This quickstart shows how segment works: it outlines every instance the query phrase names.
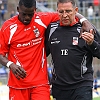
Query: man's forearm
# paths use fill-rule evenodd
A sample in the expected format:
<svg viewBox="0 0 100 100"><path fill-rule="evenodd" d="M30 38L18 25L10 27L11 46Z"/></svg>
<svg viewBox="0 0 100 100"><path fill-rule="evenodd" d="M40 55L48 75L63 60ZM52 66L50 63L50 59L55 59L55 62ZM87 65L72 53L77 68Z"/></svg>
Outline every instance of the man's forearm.
<svg viewBox="0 0 100 100"><path fill-rule="evenodd" d="M84 16L79 13L78 12L75 16L78 18L80 23L83 24L83 22L87 20Z"/></svg>
<svg viewBox="0 0 100 100"><path fill-rule="evenodd" d="M84 16L79 13L76 13L76 15L74 15L80 19L83 18L86 18Z"/></svg>
<svg viewBox="0 0 100 100"><path fill-rule="evenodd" d="M9 60L4 56L0 54L0 63L5 66L6 66L6 65Z"/></svg>

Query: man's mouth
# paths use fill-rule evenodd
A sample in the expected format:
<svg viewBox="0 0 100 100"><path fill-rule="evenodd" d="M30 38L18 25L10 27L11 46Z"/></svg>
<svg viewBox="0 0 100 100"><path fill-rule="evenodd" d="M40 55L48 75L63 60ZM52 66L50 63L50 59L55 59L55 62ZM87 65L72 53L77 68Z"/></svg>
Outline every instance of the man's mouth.
<svg viewBox="0 0 100 100"><path fill-rule="evenodd" d="M28 20L24 20L24 24L29 24L31 22Z"/></svg>

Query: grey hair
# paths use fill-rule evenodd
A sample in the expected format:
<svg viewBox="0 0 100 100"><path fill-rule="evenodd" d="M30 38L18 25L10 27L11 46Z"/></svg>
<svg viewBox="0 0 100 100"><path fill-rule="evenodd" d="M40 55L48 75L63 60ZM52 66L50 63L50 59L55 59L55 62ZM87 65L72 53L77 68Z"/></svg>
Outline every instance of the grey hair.
<svg viewBox="0 0 100 100"><path fill-rule="evenodd" d="M57 7L59 3L66 3L71 2L74 8L75 6L76 8L76 4L75 0L58 0L57 3Z"/></svg>

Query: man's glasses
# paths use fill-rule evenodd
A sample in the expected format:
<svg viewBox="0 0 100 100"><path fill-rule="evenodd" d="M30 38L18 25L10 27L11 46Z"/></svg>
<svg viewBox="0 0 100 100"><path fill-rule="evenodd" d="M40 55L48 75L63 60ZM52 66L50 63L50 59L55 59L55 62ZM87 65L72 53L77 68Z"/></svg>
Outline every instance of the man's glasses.
<svg viewBox="0 0 100 100"><path fill-rule="evenodd" d="M72 10L59 10L57 11L61 14L65 14L63 13L67 14L71 14L72 12Z"/></svg>

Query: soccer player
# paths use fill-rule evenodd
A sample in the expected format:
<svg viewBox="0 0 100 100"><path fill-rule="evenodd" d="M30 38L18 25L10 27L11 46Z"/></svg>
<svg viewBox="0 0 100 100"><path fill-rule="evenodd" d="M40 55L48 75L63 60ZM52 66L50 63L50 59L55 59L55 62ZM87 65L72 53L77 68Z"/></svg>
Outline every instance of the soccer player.
<svg viewBox="0 0 100 100"><path fill-rule="evenodd" d="M45 12L47 13L41 13L43 12L36 13L36 1L34 0L20 0L17 9L19 13L19 15L13 17L7 20L2 26L0 33L0 63L6 66L10 69L8 84L9 88L9 100L49 100L50 98L50 89L48 81L47 68L47 63L45 50L44 45L44 34L46 29L50 22L57 21L59 18L57 13L51 13ZM89 24L88 24L86 28L87 29L91 28Z"/></svg>
<svg viewBox="0 0 100 100"><path fill-rule="evenodd" d="M100 59L100 33L96 31L96 35L91 32L94 30L90 30L90 32L83 32L80 37L80 31L81 25L78 21L78 20L75 16L75 15L78 11L78 6L77 8L74 0L58 0L57 6L57 10L59 15L60 21L57 21L50 24L47 29L45 34L46 36L46 42L45 40L46 45L47 55L50 53L51 53L53 65L52 80L51 82L52 86L52 93L53 97L57 100L92 100L92 96L93 78L93 74L92 63L93 57L98 57L96 58Z"/></svg>

